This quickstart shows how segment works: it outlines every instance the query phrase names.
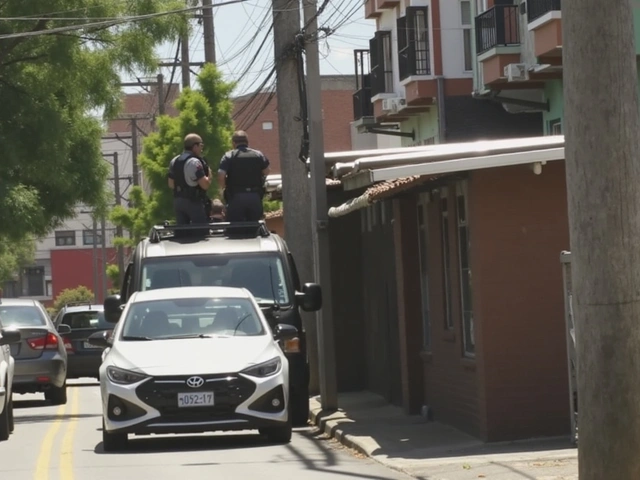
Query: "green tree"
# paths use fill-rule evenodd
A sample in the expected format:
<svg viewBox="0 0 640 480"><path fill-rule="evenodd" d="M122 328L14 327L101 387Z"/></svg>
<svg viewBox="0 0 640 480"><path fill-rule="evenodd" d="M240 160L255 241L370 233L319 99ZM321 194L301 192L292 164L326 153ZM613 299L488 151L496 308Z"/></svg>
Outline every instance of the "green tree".
<svg viewBox="0 0 640 480"><path fill-rule="evenodd" d="M235 84L224 81L216 65L208 64L203 67L197 78L199 89L185 88L176 101L175 106L179 113L177 117L161 116L157 121L158 131L150 134L143 142L143 150L139 158L139 163L151 187L151 192L146 194L139 188L131 188L130 193L132 208L115 207L111 216L112 221L133 233L133 239L120 239L121 243L137 243L141 237L147 235L149 230L153 225L173 218L172 194L167 185L167 169L171 159L183 150L183 138L189 133L196 133L201 136L205 145L205 155L212 172L216 172L220 160L226 151L231 148L231 138L233 131L232 111L233 107L230 96ZM207 192L213 198L217 193L215 182Z"/></svg>
<svg viewBox="0 0 640 480"><path fill-rule="evenodd" d="M120 274L118 265L114 264L108 264L106 270L106 274L112 286L109 290L109 294L119 293L120 287Z"/></svg>
<svg viewBox="0 0 640 480"><path fill-rule="evenodd" d="M0 142L2 153L0 161L0 223L3 237L22 240L27 235L42 236L74 214L74 207L81 203L104 208L106 202L105 185L108 169L101 152L102 123L95 113L102 111L105 119L113 118L121 104L120 73L153 74L157 66L154 49L159 43L176 38L186 27L185 16L176 13L142 20L125 22L116 20L106 23L100 19L158 13L184 8L184 0L141 0L135 1L91 0L9 0L0 2L0 17L16 19L0 21ZM99 24L69 31L54 31L60 27L76 27L92 23Z"/></svg>
<svg viewBox="0 0 640 480"><path fill-rule="evenodd" d="M12 240L7 238L0 237L0 285L6 281L11 280L15 274L19 269L32 263L35 251L35 243L32 238L27 237L19 241Z"/></svg>
<svg viewBox="0 0 640 480"><path fill-rule="evenodd" d="M60 292L54 301L53 307L50 312L55 315L67 304L74 302L82 302L93 303L94 299L94 294L91 290L84 286L79 286L73 289L66 289Z"/></svg>

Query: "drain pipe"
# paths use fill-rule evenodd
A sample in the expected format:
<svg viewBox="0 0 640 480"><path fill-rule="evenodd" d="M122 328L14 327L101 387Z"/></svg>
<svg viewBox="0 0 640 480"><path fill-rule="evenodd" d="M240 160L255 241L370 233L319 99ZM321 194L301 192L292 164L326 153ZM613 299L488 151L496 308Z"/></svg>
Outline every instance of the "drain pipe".
<svg viewBox="0 0 640 480"><path fill-rule="evenodd" d="M438 123L439 133L438 135L439 143L445 143L446 133L446 124L445 101L445 97L444 93L445 83L444 85L445 77L443 76L438 76L436 80L437 82L437 97L438 119Z"/></svg>

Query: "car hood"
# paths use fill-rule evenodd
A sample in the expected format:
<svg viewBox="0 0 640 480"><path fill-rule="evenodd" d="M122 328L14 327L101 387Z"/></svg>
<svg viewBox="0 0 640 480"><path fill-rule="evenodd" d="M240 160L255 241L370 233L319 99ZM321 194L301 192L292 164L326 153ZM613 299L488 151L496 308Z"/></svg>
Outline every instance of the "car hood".
<svg viewBox="0 0 640 480"><path fill-rule="evenodd" d="M260 363L279 355L279 349L270 336L197 338L144 341L119 341L113 346L109 356L112 364L118 367L154 376L229 373L237 372L253 364Z"/></svg>

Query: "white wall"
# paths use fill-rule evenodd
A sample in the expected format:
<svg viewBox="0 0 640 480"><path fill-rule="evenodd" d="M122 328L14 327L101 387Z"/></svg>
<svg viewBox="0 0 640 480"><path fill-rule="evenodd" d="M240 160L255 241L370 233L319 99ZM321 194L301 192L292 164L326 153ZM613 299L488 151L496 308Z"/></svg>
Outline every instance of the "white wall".
<svg viewBox="0 0 640 480"><path fill-rule="evenodd" d="M461 12L461 0L446 0L440 2L441 38L442 49L443 69L444 76L448 78L472 78L473 72L464 70L464 51L463 28ZM472 57L475 57L473 50ZM473 25L473 18L471 24Z"/></svg>
<svg viewBox="0 0 640 480"><path fill-rule="evenodd" d="M358 133L353 121L350 126L351 132L352 150L366 150L371 149L398 148L402 146L402 137L396 136L367 133Z"/></svg>

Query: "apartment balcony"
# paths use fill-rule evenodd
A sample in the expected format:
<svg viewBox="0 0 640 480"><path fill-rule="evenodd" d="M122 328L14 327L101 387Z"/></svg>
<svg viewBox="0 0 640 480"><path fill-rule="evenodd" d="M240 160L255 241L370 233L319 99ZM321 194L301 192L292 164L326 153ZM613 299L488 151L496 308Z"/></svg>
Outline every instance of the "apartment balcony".
<svg viewBox="0 0 640 480"><path fill-rule="evenodd" d="M515 5L497 5L475 17L476 45L477 56L482 68L484 84L489 85L506 82L504 71L507 65L520 62L521 46L519 26L519 7Z"/></svg>
<svg viewBox="0 0 640 480"><path fill-rule="evenodd" d="M381 16L384 10L391 10L395 8L400 6L400 0L365 0L365 19L373 19L377 18Z"/></svg>
<svg viewBox="0 0 640 480"><path fill-rule="evenodd" d="M372 90L371 85L370 62L370 54L369 50L354 50L354 61L356 81L356 90L353 96L354 121L364 123L373 120Z"/></svg>
<svg viewBox="0 0 640 480"><path fill-rule="evenodd" d="M561 63L562 51L561 0L527 0L526 4L527 12L528 30L533 33L534 53L538 58L540 63L552 63L556 64Z"/></svg>

